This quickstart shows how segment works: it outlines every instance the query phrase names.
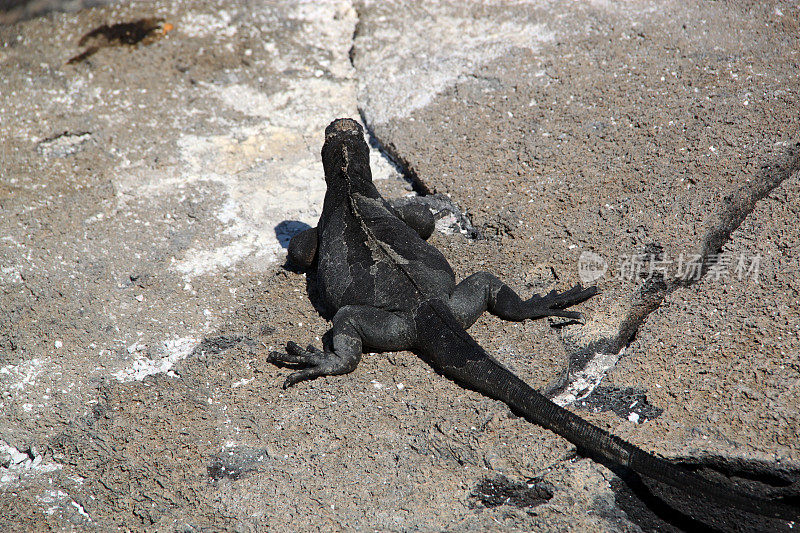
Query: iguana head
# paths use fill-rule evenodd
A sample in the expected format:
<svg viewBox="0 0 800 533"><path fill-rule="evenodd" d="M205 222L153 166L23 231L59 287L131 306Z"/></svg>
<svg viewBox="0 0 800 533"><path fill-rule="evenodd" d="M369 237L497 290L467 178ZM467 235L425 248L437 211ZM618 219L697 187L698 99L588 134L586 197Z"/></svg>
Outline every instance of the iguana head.
<svg viewBox="0 0 800 533"><path fill-rule="evenodd" d="M348 132L357 134L363 139L363 127L356 121L349 118L339 118L330 123L325 130L325 135L326 141L333 136L339 133L348 133Z"/></svg>
<svg viewBox="0 0 800 533"><path fill-rule="evenodd" d="M372 179L369 164L369 149L364 139L364 132L362 126L355 120L348 118L341 118L335 120L328 125L325 131L325 140L322 150L322 158L326 181L329 188L345 186L349 190L357 190L359 184L371 183Z"/></svg>

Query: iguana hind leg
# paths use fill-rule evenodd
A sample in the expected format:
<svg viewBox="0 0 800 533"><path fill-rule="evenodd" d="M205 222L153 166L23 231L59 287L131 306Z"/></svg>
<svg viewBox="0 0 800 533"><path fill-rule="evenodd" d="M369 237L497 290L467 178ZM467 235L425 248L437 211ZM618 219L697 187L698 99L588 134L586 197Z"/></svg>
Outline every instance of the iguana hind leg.
<svg viewBox="0 0 800 533"><path fill-rule="evenodd" d="M584 288L579 284L564 292L560 293L553 291L544 296L534 296L528 300L522 300L514 291L495 276L487 272L479 272L470 276L457 285L449 300L451 310L465 329L472 325L483 312L487 311L505 320L518 321L554 316L578 319L583 316L578 312L565 310L568 307L580 303L597 294L597 287Z"/></svg>
<svg viewBox="0 0 800 533"><path fill-rule="evenodd" d="M328 375L339 375L351 372L357 367L365 347L380 351L397 351L410 347L413 339L413 329L409 321L398 315L369 306L343 306L333 318L333 327L326 335L330 345L324 351L309 345L305 350L291 340L286 346L286 353L274 351L269 354L268 361L279 366L288 365L305 367L288 375L282 387L287 388L301 381Z"/></svg>

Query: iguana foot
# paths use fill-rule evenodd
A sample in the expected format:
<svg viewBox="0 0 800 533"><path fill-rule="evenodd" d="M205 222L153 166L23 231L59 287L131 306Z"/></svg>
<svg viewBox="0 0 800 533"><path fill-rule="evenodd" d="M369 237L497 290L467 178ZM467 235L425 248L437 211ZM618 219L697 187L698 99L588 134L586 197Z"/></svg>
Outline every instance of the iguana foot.
<svg viewBox="0 0 800 533"><path fill-rule="evenodd" d="M479 272L470 276L457 285L450 298L450 309L465 329L472 325L485 310L505 320L518 321L554 316L576 319L583 317L577 312L564 309L584 301L598 293L597 287L583 288L580 284L562 293L552 291L544 296L536 295L525 301L507 285L495 276L486 272Z"/></svg>
<svg viewBox="0 0 800 533"><path fill-rule="evenodd" d="M598 290L595 286L584 289L580 283L566 291L561 293L554 290L544 296L534 296L525 302L530 312L529 317L533 319L550 316L563 317L573 319L579 319L583 316L580 312L564 310L566 308L578 304L598 294Z"/></svg>
<svg viewBox="0 0 800 533"><path fill-rule="evenodd" d="M301 381L313 379L320 376L345 374L352 371L356 366L351 362L341 358L336 353L323 351L311 345L304 349L294 342L290 340L286 346L286 353L272 351L268 356L268 362L281 366L303 366L307 367L290 374L283 383L283 390Z"/></svg>

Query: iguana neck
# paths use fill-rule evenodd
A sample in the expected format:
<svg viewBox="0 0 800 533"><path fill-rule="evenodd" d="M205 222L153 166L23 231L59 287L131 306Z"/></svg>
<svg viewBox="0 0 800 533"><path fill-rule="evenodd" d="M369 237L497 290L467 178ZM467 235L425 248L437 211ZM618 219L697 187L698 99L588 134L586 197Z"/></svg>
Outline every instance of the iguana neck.
<svg viewBox="0 0 800 533"><path fill-rule="evenodd" d="M335 152L335 162L326 169L326 176L327 188L323 208L323 216L327 213L332 213L343 208L353 209L352 199L358 195L365 197L377 199L382 198L373 183L369 165L363 165L362 158L358 157L353 153L363 147L350 143L342 143Z"/></svg>

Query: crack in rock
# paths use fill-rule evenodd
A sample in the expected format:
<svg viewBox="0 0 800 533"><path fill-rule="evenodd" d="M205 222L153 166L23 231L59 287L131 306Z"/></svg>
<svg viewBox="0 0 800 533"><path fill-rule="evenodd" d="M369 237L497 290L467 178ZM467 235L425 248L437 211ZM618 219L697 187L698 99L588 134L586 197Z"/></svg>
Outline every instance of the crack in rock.
<svg viewBox="0 0 800 533"><path fill-rule="evenodd" d="M650 315L659 309L669 294L680 288L691 286L700 281L711 272L712 264L710 259L719 253L735 231L755 209L758 203L764 199L800 168L800 142L788 151L782 160L762 167L762 175L725 197L723 209L718 213L717 221L703 238L700 253L701 275L695 278L664 280L663 276L654 276L646 281L635 296L633 308L621 323L618 334L606 340L600 351L604 353L621 354L633 343L640 328ZM613 369L620 356L610 365L595 365L592 359L582 363L578 356L571 356L570 361L575 367L570 370L570 378L557 391L556 401L563 405L588 397L609 371ZM620 417L631 419L632 410L626 415L615 410ZM598 353L595 358L605 359L604 355ZM575 389L581 389L581 394L575 395ZM588 387L581 388L585 382L589 383ZM641 419L637 416L635 422Z"/></svg>
<svg viewBox="0 0 800 533"><path fill-rule="evenodd" d="M616 352L629 346L634 340L639 327L644 323L649 315L660 307L667 296L679 288L691 286L700 281L708 274L712 266L711 258L720 253L724 245L729 241L732 234L756 208L757 203L766 198L769 194L800 169L800 143L796 143L781 160L762 167L762 175L725 197L723 210L717 214L717 221L703 238L700 253L701 275L695 278L677 279L663 283L658 287L647 287L642 289L638 297L641 303L623 322L617 337L609 342L609 351Z"/></svg>

